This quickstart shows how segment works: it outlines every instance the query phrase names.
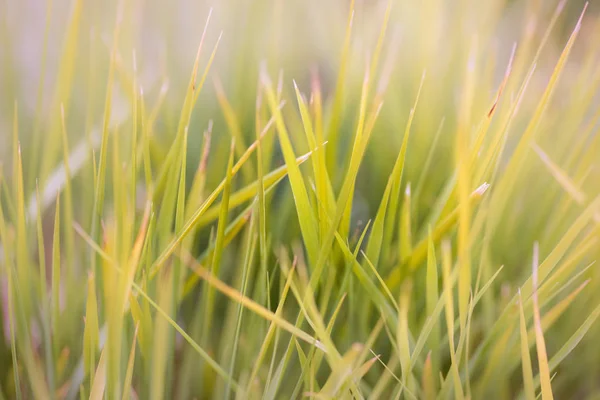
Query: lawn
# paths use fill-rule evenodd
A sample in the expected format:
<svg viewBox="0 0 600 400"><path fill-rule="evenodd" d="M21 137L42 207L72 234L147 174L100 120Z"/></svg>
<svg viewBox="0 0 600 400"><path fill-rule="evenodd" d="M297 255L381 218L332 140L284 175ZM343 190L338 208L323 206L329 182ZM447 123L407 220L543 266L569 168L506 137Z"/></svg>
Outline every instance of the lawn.
<svg viewBox="0 0 600 400"><path fill-rule="evenodd" d="M600 274L596 263L600 254L600 4L569 0L375 0L230 0L212 1L106 0L4 0L0 10L0 399L479 399L600 399Z"/></svg>

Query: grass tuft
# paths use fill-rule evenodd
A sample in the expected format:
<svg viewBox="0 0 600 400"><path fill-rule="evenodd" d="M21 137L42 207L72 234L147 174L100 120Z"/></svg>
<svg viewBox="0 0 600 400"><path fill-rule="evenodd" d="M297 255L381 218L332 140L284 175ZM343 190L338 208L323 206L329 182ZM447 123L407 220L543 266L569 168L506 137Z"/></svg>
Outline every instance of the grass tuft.
<svg viewBox="0 0 600 400"><path fill-rule="evenodd" d="M600 82L599 5L565 1L505 0L328 2L265 0L249 3L224 0L209 8L201 2L97 2L47 0L40 14L18 2L2 2L0 10L0 138L0 332L0 399L272 399L305 397L319 399L511 399L596 398L600 395L598 344L600 308L599 239Z"/></svg>

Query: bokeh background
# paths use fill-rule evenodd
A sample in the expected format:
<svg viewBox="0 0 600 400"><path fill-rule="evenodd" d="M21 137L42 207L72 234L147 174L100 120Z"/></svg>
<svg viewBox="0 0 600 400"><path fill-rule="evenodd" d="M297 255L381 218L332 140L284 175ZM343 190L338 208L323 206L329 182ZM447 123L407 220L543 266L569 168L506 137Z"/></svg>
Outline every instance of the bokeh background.
<svg viewBox="0 0 600 400"><path fill-rule="evenodd" d="M131 77L135 51L139 81L149 105L162 104L153 133L159 144L168 145L173 138L191 68L209 11L213 11L206 38L208 50L223 35L190 128L190 169L198 162L203 131L210 120L214 122L213 161L211 168L223 170L230 138L213 86L218 79L248 138L252 137L254 107L260 64L266 62L273 77L282 77L283 90L293 94L292 78L308 92L311 71L318 71L325 96L332 96L335 87L348 14L348 0L307 1L263 0L181 1L124 0L118 62L120 74ZM452 146L458 107L469 50L475 42L480 81L486 85L476 90L473 115L482 114L500 84L513 45L530 29L535 46L541 42L557 9L563 9L541 52L523 107L535 105L586 2L582 0L442 1L426 0L417 2L394 1L384 53L389 55L390 83L382 112L357 184L356 220L366 220L374 214L388 176L376 173L380 168L391 169L402 140L403 128L424 70L427 76L422 99L428 112L417 113L407 161L407 182L416 181L440 123L444 120L439 146L435 154L436 172L424 180L420 205L434 204L453 162ZM77 144L101 127L112 36L117 15L118 1L81 1L81 18L72 68L64 72L64 42L75 2L64 0L6 0L2 3L0 41L0 158L8 173L11 165L11 142L14 108L18 103L21 144L25 155L33 164L40 154L28 154L39 126L47 133L61 116L57 104L64 103L70 141ZM340 137L351 135L354 124L361 83L368 57L374 51L387 1L357 0L344 102L345 108ZM590 75L579 75L593 67L599 36L593 29L600 7L597 1L590 2L583 27L551 106L556 110L575 97L594 96L586 91L594 87ZM562 131L560 114L549 113L541 129L553 132L544 136L558 156L576 136L578 132ZM543 224L544 213L538 213L540 221L526 217L529 210L516 207L511 214L514 231L524 238ZM116 121L128 118L129 101L117 75L113 114ZM523 177L528 186L545 185L553 179L532 166ZM532 58L530 54L512 71L517 83L525 76ZM54 169L62 158L58 148L51 161L30 171ZM66 89L57 90L57 80L61 73L72 77ZM522 254L518 251L500 255L504 262L518 261ZM530 116L526 113L515 122L515 133L523 129ZM582 128L593 107L581 111ZM33 188L35 172L30 172L26 186ZM203 51L201 65L205 64L211 51ZM304 143L298 143L298 152L307 150ZM598 171L592 171L590 179L599 178ZM213 186L221 177L213 174ZM528 249L532 238L522 242ZM516 133L507 146L519 139ZM292 108L290 117L299 119ZM425 218L426 209L417 213Z"/></svg>

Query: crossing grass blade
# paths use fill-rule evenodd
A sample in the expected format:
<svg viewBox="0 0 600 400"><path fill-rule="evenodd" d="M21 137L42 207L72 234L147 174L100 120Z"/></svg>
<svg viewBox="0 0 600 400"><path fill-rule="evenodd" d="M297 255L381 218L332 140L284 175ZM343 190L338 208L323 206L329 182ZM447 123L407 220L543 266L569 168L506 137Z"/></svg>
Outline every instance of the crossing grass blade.
<svg viewBox="0 0 600 400"><path fill-rule="evenodd" d="M202 217L224 189L225 182L224 179L192 214L187 220L184 225L176 236L166 247L152 265L149 276L154 277L162 266L173 253L177 247L193 230L199 223ZM257 142L253 146L251 145L233 167L231 171L231 178L233 178L248 159L257 146ZM309 153L296 159L296 163L303 163L312 153ZM249 199L256 194L251 191L249 195L239 196L242 198ZM284 169L278 173L282 173L281 178L288 172ZM278 177L272 180L277 181ZM231 195L232 198L236 195Z"/></svg>
<svg viewBox="0 0 600 400"><path fill-rule="evenodd" d="M96 358L99 345L99 326L97 300L95 287L97 286L93 275L90 274L88 278L86 310L84 331L83 336L84 341L83 346L83 355L85 374L89 376L90 380L90 387L93 387L94 383L94 378L96 366Z"/></svg>

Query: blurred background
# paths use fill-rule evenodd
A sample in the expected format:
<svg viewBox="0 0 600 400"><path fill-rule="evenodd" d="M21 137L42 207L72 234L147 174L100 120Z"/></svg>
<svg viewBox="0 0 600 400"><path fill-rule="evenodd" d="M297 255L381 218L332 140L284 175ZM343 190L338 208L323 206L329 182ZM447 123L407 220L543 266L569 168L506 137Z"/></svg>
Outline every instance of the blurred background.
<svg viewBox="0 0 600 400"><path fill-rule="evenodd" d="M127 85L133 74L135 52L138 77L148 108L158 105L153 135L159 155L173 139L191 68L208 14L212 10L200 66L205 65L217 38L222 35L212 68L192 117L189 144L190 169L199 161L202 135L210 119L215 124L210 167L223 171L230 136L214 89L217 82L237 115L244 136L252 138L259 66L265 62L273 79L280 78L284 92L293 94L292 78L304 93L309 92L311 71L318 73L326 100L331 98L335 89L348 14L349 0L309 1L259 0L186 1L124 0L112 116L117 123L127 119L130 106ZM513 45L517 44L517 57L507 99L514 97L533 60L534 51L543 40L557 10L561 11L540 53L522 108L529 110L538 102L555 64L586 2L580 0L444 1L426 0L419 2L395 1L384 46L382 71L374 79L390 80L382 112L357 183L356 220L370 218L376 209L388 175L374 172L391 169L403 137L403 129L424 71L426 76L421 103L425 112L417 112L407 160L407 182L416 181L440 125L444 121L434 159L437 173L425 177L417 214L424 219L427 207L438 197L453 162L452 146L465 70L471 48L475 48L477 86L471 115L482 115L490 105L504 74ZM31 164L25 186L33 190L35 175L42 180L59 164L62 157L59 146L43 147L44 158L33 142L59 129L60 104L64 105L70 143L74 147L101 127L110 51L118 7L116 1L3 0L0 17L0 159L10 177L13 114L17 103L20 138L25 160ZM361 84L368 58L374 52L387 1L357 0L343 102L344 110L339 136L343 138L353 131ZM581 110L576 124L569 120L569 128L582 127L598 102L591 79L597 79L598 30L594 28L600 4L592 0L579 37L550 107L557 109L575 98L591 96L590 107ZM560 129L561 119L549 112L540 130L553 131L543 139L568 144L578 133ZM507 148L517 139L531 115L527 110L517 117ZM543 223L544 215L539 213L541 221L526 219L518 229L522 235ZM79 29L74 43L64 43L69 29ZM540 173L534 184L547 184L553 178ZM514 209L515 225L528 210ZM533 36L528 49L518 47L527 35ZM284 107L290 118L299 119L294 107ZM307 150L305 143L295 143L298 153ZM210 174L212 186L220 180L220 174ZM551 148L559 158L562 146L553 144ZM339 151L342 155L349 150L342 139ZM538 174L538 162L525 173ZM533 184L527 175L521 181Z"/></svg>

